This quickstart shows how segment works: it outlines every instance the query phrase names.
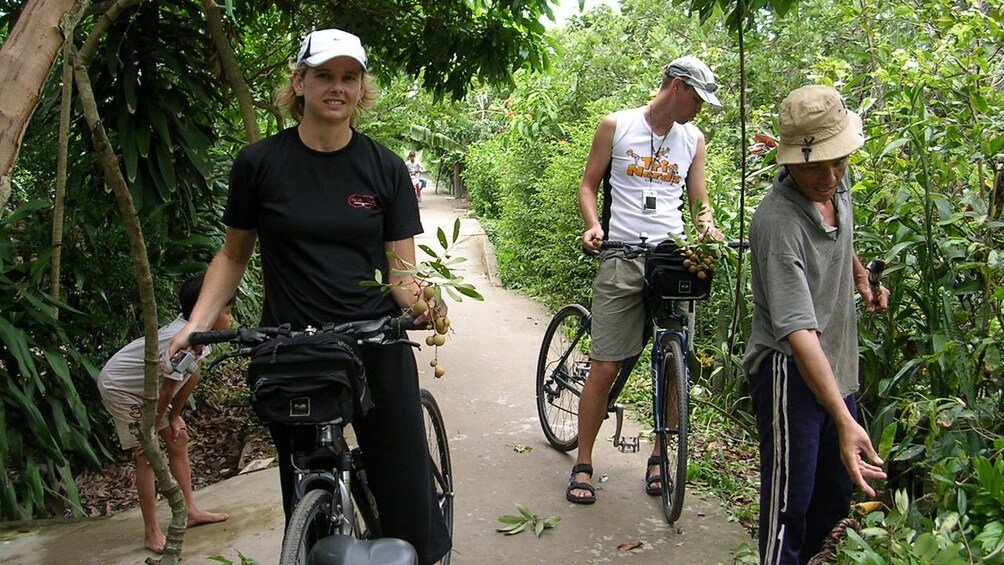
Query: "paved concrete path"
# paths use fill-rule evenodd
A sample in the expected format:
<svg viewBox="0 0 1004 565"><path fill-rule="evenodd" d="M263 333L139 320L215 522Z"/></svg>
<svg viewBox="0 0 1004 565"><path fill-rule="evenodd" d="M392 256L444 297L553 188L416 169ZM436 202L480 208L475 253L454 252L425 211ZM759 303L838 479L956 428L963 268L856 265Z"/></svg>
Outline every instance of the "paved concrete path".
<svg viewBox="0 0 1004 565"><path fill-rule="evenodd" d="M606 482L596 482L598 502L590 507L569 504L563 496L574 454L562 454L549 447L540 430L535 407L534 374L540 340L550 316L540 304L494 285L490 275L494 258L479 224L453 208L454 200L426 189L421 209L426 232L418 241L439 249L434 236L440 226L450 235L455 217L461 217L461 232L467 238L457 253L470 258L460 271L486 297L484 302L469 300L450 306L453 331L438 357L448 373L441 379L434 379L428 364L434 352L426 346L418 353L422 384L437 396L448 427L456 484L454 563L581 564L615 562L638 564L703 564L729 563L730 552L750 539L741 526L728 520L719 500L688 492L682 517L673 529L663 521L658 499L644 494L643 473L649 445L636 454L621 453L601 440L595 454L596 477L606 475ZM231 519L224 523L191 529L186 535L183 555L187 563L212 563L209 558L217 554L239 563L238 552L263 564L276 563L282 531L277 474L274 468L224 481L196 492L201 508L230 512ZM142 549L140 512L132 510L107 519L81 521L0 533L0 562L12 564L53 564L62 563L138 564L150 554ZM495 532L497 516L517 513L515 503L521 503L540 516L560 515L560 523L537 539L529 531L507 538ZM638 549L623 552L618 545L641 543ZM613 434L613 421L606 422L600 434ZM167 506L162 507L164 525L168 522Z"/></svg>

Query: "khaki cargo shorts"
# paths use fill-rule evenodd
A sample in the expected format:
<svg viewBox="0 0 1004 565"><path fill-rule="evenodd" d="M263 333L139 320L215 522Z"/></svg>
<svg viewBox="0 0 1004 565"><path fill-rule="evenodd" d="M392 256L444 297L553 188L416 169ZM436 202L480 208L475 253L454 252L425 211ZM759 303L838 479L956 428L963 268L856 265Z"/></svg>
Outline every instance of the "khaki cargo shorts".
<svg viewBox="0 0 1004 565"><path fill-rule="evenodd" d="M643 347L642 338L645 319L644 288L644 256L627 259L620 250L605 250L600 253L600 263L593 285L591 346L590 358L601 361L620 361L639 353Z"/></svg>
<svg viewBox="0 0 1004 565"><path fill-rule="evenodd" d="M112 417L115 429L123 449L130 451L140 447L139 436L138 436L141 417L142 405L136 404L128 404L105 401L102 402ZM158 425L157 431L162 430L168 426L168 421L165 417Z"/></svg>
<svg viewBox="0 0 1004 565"><path fill-rule="evenodd" d="M600 254L600 263L593 287L591 344L590 357L595 360L617 362L639 354L645 345L642 340L646 317L646 307L644 298L645 278L645 259L643 255L632 259L624 258L622 250L603 250ZM677 301L674 305L678 314L687 316L689 329L693 331L693 317L689 301Z"/></svg>

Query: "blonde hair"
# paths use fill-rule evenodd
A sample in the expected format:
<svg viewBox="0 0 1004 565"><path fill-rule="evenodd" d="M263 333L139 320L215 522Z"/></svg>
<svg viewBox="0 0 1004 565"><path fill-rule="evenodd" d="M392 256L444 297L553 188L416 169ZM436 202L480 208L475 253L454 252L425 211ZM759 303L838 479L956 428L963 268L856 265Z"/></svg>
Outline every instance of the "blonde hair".
<svg viewBox="0 0 1004 565"><path fill-rule="evenodd" d="M287 81L274 92L273 102L283 113L299 124L303 119L304 103L303 97L296 95L292 84L294 76L298 73L303 74L308 67L304 64L298 67L290 65L291 72ZM361 95L355 107L349 124L354 127L358 124L363 113L375 105L379 97L380 91L371 75L364 72L361 87Z"/></svg>

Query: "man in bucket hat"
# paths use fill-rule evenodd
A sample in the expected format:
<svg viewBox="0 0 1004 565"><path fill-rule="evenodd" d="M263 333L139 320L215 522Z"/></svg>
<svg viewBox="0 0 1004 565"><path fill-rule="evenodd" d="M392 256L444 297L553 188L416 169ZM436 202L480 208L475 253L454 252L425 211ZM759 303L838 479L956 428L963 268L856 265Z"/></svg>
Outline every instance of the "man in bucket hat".
<svg viewBox="0 0 1004 565"><path fill-rule="evenodd" d="M702 132L690 123L706 103L720 108L713 72L697 58L688 56L673 60L664 70L660 88L650 104L609 114L602 120L595 133L579 191L579 209L586 226L582 239L583 248L596 252L603 240L638 243L640 234L647 233L649 244L657 244L673 235L684 236L684 209L689 209L698 234L720 240L725 237L716 229L708 199L705 175L706 146ZM600 263L593 287L590 371L578 405L579 448L566 491L566 499L577 504L592 504L596 498L592 477L592 448L606 412L608 394L624 360L638 354L644 346L642 339L646 313L643 297L645 256L629 258L617 250L606 250L600 253ZM654 496L661 495L660 461L657 445L646 463L645 492ZM604 193L602 217L597 209L600 185ZM678 302L684 316L690 314L687 302Z"/></svg>
<svg viewBox="0 0 1004 565"><path fill-rule="evenodd" d="M823 86L807 86L792 91L782 103L778 115L781 136L776 159L781 168L770 190L754 212L750 234L754 310L751 334L744 360L758 425L760 444L761 479L759 543L762 564L804 564L819 550L825 537L848 512L854 484L871 497L875 494L867 479L885 479L881 461L863 427L856 420L855 392L858 388L855 286L868 312L886 310L889 290L881 287L873 293L866 270L854 252L848 156L864 144L861 118L847 108L837 90Z"/></svg>

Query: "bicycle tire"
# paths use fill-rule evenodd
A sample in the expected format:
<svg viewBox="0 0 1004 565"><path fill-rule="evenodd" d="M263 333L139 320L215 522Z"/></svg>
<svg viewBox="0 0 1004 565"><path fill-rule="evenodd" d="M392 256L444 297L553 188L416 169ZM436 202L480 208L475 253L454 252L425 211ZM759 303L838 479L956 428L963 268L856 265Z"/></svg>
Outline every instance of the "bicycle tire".
<svg viewBox="0 0 1004 565"><path fill-rule="evenodd" d="M307 558L313 546L322 538L332 534L334 529L330 519L332 509L333 497L330 491L322 489L312 489L306 493L296 506L290 519L283 542L279 561L279 565L302 565L307 563Z"/></svg>
<svg viewBox="0 0 1004 565"><path fill-rule="evenodd" d="M431 459L435 492L437 500L447 525L451 538L453 534L454 506L454 499L452 467L445 424L441 411L436 400L430 391L423 389L420 392L420 399L423 410L429 452ZM448 565L451 555L448 553L439 560L442 565Z"/></svg>
<svg viewBox="0 0 1004 565"><path fill-rule="evenodd" d="M590 368L588 345L591 318L588 310L577 304L565 305L556 313L546 329L539 353L536 377L536 399L539 420L545 437L552 446L563 453L578 448L578 402Z"/></svg>
<svg viewBox="0 0 1004 565"><path fill-rule="evenodd" d="M665 518L669 524L674 524L682 512L687 476L688 439L689 427L688 400L689 391L687 374L680 340L675 336L669 336L664 343L664 353L659 374L661 397L660 415L663 429L658 435L661 463L660 468L662 487L662 505ZM671 410L674 406L676 410L676 423L671 416ZM670 382L676 386L670 387Z"/></svg>

